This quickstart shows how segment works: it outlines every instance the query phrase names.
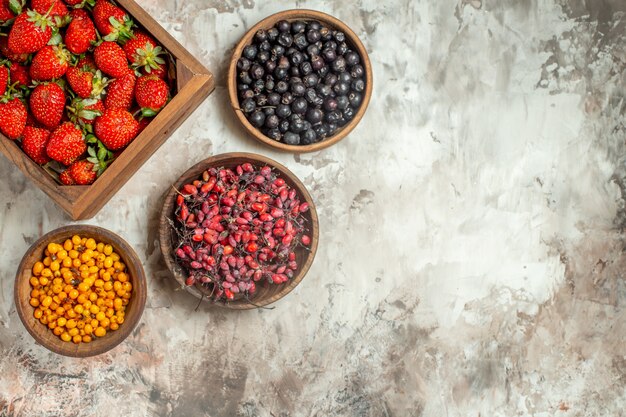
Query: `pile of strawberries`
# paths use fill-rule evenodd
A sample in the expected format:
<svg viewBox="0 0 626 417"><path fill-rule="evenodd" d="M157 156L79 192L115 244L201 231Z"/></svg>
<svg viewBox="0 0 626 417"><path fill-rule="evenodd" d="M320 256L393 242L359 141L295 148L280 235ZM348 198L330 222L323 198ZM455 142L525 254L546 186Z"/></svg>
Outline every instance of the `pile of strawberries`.
<svg viewBox="0 0 626 417"><path fill-rule="evenodd" d="M37 163L58 174L59 181L66 185L87 185L92 183L168 102L171 90L167 52L147 33L136 27L126 12L108 0L0 0L0 131L8 138L21 141L22 150Z"/></svg>

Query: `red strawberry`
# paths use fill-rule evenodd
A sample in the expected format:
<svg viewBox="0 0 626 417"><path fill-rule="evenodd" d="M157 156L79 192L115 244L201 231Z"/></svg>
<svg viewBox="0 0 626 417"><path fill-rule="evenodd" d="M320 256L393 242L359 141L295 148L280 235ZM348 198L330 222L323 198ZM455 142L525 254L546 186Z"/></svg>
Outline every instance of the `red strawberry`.
<svg viewBox="0 0 626 417"><path fill-rule="evenodd" d="M8 85L9 77L9 70L5 65L1 65L0 68L0 95L4 95L6 91Z"/></svg>
<svg viewBox="0 0 626 417"><path fill-rule="evenodd" d="M102 116L98 117L95 122L94 129L96 135L108 149L114 151L122 148L128 145L138 134L139 124L129 112L123 109L106 109Z"/></svg>
<svg viewBox="0 0 626 417"><path fill-rule="evenodd" d="M23 132L22 147L25 153L38 164L41 165L51 161L46 152L46 148L50 134L50 131L40 128L26 126Z"/></svg>
<svg viewBox="0 0 626 417"><path fill-rule="evenodd" d="M30 111L27 115L26 126L37 127L41 127L41 126L37 120L34 117Z"/></svg>
<svg viewBox="0 0 626 417"><path fill-rule="evenodd" d="M135 97L138 104L142 109L144 116L153 116L164 107L168 100L169 88L166 82L154 75L146 75L138 78L135 90Z"/></svg>
<svg viewBox="0 0 626 417"><path fill-rule="evenodd" d="M105 107L101 100L92 98L86 99L75 98L67 109L68 111L70 120L81 125L90 125L94 123L95 119L104 113Z"/></svg>
<svg viewBox="0 0 626 417"><path fill-rule="evenodd" d="M119 78L131 71L128 66L128 63L123 49L116 42L107 42L105 41L95 48L94 53L94 58L97 66L102 72L115 78Z"/></svg>
<svg viewBox="0 0 626 417"><path fill-rule="evenodd" d="M120 108L128 110L131 106L133 101L136 78L132 72L129 72L128 74L120 78L113 80L107 89L107 95L104 103L106 108Z"/></svg>
<svg viewBox="0 0 626 417"><path fill-rule="evenodd" d="M26 62L29 58L29 54L15 54L11 52L8 46L8 36L0 36L0 50L1 54L11 61L22 63Z"/></svg>
<svg viewBox="0 0 626 417"><path fill-rule="evenodd" d="M11 62L10 67L10 80L12 84L17 83L22 86L27 86L30 84L31 80L29 73L29 67L20 64L16 62Z"/></svg>
<svg viewBox="0 0 626 417"><path fill-rule="evenodd" d="M93 83L94 73L87 71L83 71L83 69L79 67L69 67L66 74L66 78L70 86L75 93L80 97L85 98L90 97L93 87Z"/></svg>
<svg viewBox="0 0 626 417"><path fill-rule="evenodd" d="M35 87L30 96L30 109L36 120L46 127L52 129L56 128L60 123L64 113L66 97L62 88L57 83L47 83L43 84L39 84Z"/></svg>
<svg viewBox="0 0 626 417"><path fill-rule="evenodd" d="M97 67L94 60L92 55L85 55L84 57L79 60L76 66L78 67L82 67L85 71L89 70L92 71L96 71Z"/></svg>
<svg viewBox="0 0 626 417"><path fill-rule="evenodd" d="M142 49L149 45L153 48L158 46L155 40L150 36L144 32L138 29L134 31L133 38L132 38L124 44L123 48L126 54L128 60L132 63L134 60L134 56L137 52L138 49Z"/></svg>
<svg viewBox="0 0 626 417"><path fill-rule="evenodd" d="M81 9L77 9L71 12L72 20L68 26L64 40L68 50L74 54L78 55L86 52L97 39L96 30L94 24L85 11Z"/></svg>
<svg viewBox="0 0 626 417"><path fill-rule="evenodd" d="M97 173L94 169L94 164L91 162L85 160L81 160L73 163L68 169L69 175L74 181L76 185L89 185L93 183L97 177Z"/></svg>
<svg viewBox="0 0 626 417"><path fill-rule="evenodd" d="M60 182L64 185L74 185L76 184L74 180L71 176L69 170L65 170L59 174L59 178Z"/></svg>
<svg viewBox="0 0 626 417"><path fill-rule="evenodd" d="M35 11L29 11L19 15L15 20L8 37L8 46L12 53L17 54L27 54L37 52L47 44L52 35L52 31L53 21L47 16L43 16Z"/></svg>
<svg viewBox="0 0 626 417"><path fill-rule="evenodd" d="M13 97L15 98L4 98L0 103L0 131L9 138L14 140L20 137L25 127L27 118L27 111L25 106L19 98Z"/></svg>
<svg viewBox="0 0 626 417"><path fill-rule="evenodd" d="M105 0L97 0L93 10L93 17L98 30L105 40L110 41L114 41L118 40L123 41L130 39L132 37L132 33L131 29L133 25L132 21L126 13L120 8Z"/></svg>
<svg viewBox="0 0 626 417"><path fill-rule="evenodd" d="M166 63L163 57L164 53L163 48L159 46L148 36L140 32L132 39L124 45L124 50L129 61L134 69L138 70L143 74L151 74L153 72L161 78L165 78L167 71Z"/></svg>
<svg viewBox="0 0 626 417"><path fill-rule="evenodd" d="M10 0L2 0L0 3L0 22L5 22L9 20L15 18L16 14L11 8Z"/></svg>
<svg viewBox="0 0 626 417"><path fill-rule="evenodd" d="M46 150L49 157L67 166L71 165L74 161L78 159L87 149L81 130L71 122L66 122L53 131L50 137Z"/></svg>
<svg viewBox="0 0 626 417"><path fill-rule="evenodd" d="M48 45L41 49L35 56L31 64L30 73L31 77L35 80L46 81L62 77L66 72L69 67L70 54L61 46L54 46Z"/></svg>
<svg viewBox="0 0 626 417"><path fill-rule="evenodd" d="M47 14L52 17L56 16L63 17L67 16L69 12L65 4L60 0L31 0L31 8L37 12L43 15ZM51 11L48 13L49 9Z"/></svg>

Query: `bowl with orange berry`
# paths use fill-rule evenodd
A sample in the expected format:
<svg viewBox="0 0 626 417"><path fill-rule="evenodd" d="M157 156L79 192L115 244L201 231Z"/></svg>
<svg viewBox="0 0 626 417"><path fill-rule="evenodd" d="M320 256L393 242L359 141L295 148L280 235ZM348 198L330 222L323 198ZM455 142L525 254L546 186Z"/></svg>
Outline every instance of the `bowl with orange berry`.
<svg viewBox="0 0 626 417"><path fill-rule="evenodd" d="M26 329L39 344L58 354L74 357L85 357L98 355L108 351L122 342L132 331L140 319L145 306L146 294L146 281L141 263L131 246L117 235L103 228L85 225L77 225L59 228L46 234L36 241L25 254L19 266L15 281L14 295L17 312Z"/></svg>

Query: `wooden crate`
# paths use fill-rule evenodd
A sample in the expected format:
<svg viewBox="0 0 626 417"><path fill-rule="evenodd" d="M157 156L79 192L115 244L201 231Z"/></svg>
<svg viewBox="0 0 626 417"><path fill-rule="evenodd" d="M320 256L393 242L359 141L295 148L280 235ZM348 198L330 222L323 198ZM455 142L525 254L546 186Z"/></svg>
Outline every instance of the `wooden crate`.
<svg viewBox="0 0 626 417"><path fill-rule="evenodd" d="M129 145L101 176L91 186L62 186L24 153L15 142L0 134L0 151L22 171L25 175L48 195L75 220L92 218L180 125L214 89L214 79L211 73L183 47L145 11L134 0L116 0L117 4L124 8L136 23L140 24L156 38L160 44L170 52L175 59L177 75L177 94L138 137Z"/></svg>

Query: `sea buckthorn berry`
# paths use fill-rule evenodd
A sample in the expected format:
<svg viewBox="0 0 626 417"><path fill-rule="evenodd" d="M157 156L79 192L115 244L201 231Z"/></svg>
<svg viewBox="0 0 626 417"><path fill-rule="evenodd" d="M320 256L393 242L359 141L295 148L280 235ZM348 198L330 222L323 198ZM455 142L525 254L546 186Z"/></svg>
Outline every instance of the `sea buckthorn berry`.
<svg viewBox="0 0 626 417"><path fill-rule="evenodd" d="M76 343L91 342L93 335L100 337L106 335L107 329L117 330L124 320L125 308L130 298L132 286L124 264L111 246L87 237L75 236L61 243L50 242L46 247L44 259L35 263L32 268L33 276L28 280L32 288L29 301L34 308L33 316L64 341L72 341Z"/></svg>
<svg viewBox="0 0 626 417"><path fill-rule="evenodd" d="M41 262L36 262L33 267L33 269L32 271L35 276L39 276L44 268L45 267L43 263Z"/></svg>
<svg viewBox="0 0 626 417"><path fill-rule="evenodd" d="M57 244L53 243L49 243L47 247L47 249L50 254L54 254L58 252L59 248L59 247Z"/></svg>

